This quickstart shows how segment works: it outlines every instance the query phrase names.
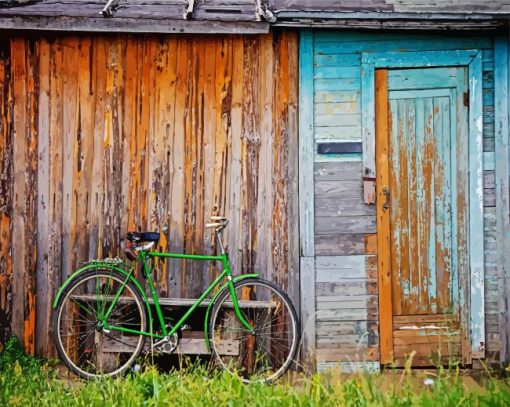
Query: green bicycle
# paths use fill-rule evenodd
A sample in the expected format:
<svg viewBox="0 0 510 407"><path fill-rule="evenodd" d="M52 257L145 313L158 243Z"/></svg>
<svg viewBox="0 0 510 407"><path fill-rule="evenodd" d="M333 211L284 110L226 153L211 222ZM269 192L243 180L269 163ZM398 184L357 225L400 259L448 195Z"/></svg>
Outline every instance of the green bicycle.
<svg viewBox="0 0 510 407"><path fill-rule="evenodd" d="M214 229L220 255L198 255L150 251L159 241L159 232L131 232L127 234L124 249L126 255L132 262L131 266L119 259L94 260L87 263L68 278L59 289L53 304L53 333L58 354L67 367L76 374L87 379L104 375L117 376L127 371L145 348L167 353L175 352L178 348L182 329L189 318L214 290L213 295L207 306L204 322L204 338L206 347L220 367L232 373L236 372L247 382L271 382L277 379L290 367L297 353L300 333L300 325L293 305L288 296L276 285L259 278L259 274L248 274L232 277L228 255L222 243L222 232L229 222L224 217L212 217L213 222L205 226ZM174 325L166 324L151 274L154 258L169 258L221 262L222 272ZM139 264L148 285L149 296L133 275ZM145 346L146 338L150 338L150 346ZM153 324L156 316L159 324Z"/></svg>

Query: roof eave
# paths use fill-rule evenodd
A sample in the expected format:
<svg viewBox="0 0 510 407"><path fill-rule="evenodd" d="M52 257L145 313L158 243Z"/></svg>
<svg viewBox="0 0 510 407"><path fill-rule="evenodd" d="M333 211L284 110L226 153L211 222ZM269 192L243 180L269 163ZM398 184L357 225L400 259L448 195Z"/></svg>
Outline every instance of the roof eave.
<svg viewBox="0 0 510 407"><path fill-rule="evenodd" d="M344 20L351 19L391 20L486 20L506 18L510 18L510 13L506 12L496 13L497 12L485 13L481 12L471 13L466 12L462 13L442 13L420 12L405 13L401 12L372 12L350 11L335 12L321 11L302 11L283 10L272 12L277 19L298 19L302 18L313 19L340 19Z"/></svg>
<svg viewBox="0 0 510 407"><path fill-rule="evenodd" d="M269 32L270 25L265 22L228 22L204 20L199 21L162 19L107 18L99 17L95 18L63 17L24 17L16 16L10 17L0 16L0 29L19 30L37 30L52 31L85 32L126 33L182 34L264 34Z"/></svg>

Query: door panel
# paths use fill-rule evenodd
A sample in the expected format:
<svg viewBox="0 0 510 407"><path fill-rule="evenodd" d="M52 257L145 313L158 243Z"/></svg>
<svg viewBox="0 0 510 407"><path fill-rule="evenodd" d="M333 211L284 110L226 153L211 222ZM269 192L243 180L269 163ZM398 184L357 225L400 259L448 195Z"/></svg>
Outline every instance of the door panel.
<svg viewBox="0 0 510 407"><path fill-rule="evenodd" d="M457 256L454 230L458 221L456 195L451 186L456 184L457 171L454 166L457 148L458 93L463 91L465 70L461 68L430 68L425 69L404 69L387 71L386 97L376 96L376 103L388 105L376 107L376 114L387 115L387 118L376 117L376 121L387 121L387 126L376 125L378 133L376 150L378 171L387 172L387 180L378 176L378 189L386 189L387 205L378 203L378 231L382 253L387 252L387 264L379 263L380 273L388 273L391 286L391 310L379 310L391 313L392 328L381 326L381 336L392 336L383 338L398 365L404 362L405 355L415 351L414 365L431 365L438 354L448 357L459 357L461 346L459 324ZM380 157L379 152L387 151L387 158ZM381 325L390 324L381 317ZM389 222L389 232L384 230ZM418 78L428 78L422 82Z"/></svg>
<svg viewBox="0 0 510 407"><path fill-rule="evenodd" d="M455 117L449 95L444 97L444 92L428 92L426 97L416 91L414 98L401 98L400 92L390 92L389 96L390 134L390 155L389 180L392 192L390 210L392 266L393 307L394 315L448 313L453 309L454 299L450 284L451 270L451 243L452 215L450 181L451 175L451 117Z"/></svg>

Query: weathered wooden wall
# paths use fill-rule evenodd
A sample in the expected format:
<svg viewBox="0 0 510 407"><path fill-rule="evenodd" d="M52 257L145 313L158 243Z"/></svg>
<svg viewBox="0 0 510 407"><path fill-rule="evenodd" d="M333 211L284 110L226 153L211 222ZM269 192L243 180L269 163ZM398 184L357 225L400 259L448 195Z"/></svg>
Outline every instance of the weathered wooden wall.
<svg viewBox="0 0 510 407"><path fill-rule="evenodd" d="M296 298L297 271L297 36L284 32L272 35L208 37L94 36L11 38L1 44L0 73L0 333L5 337L12 326L12 332L23 338L29 352L52 354L50 318L51 302L60 283L84 259L119 255L119 242L127 230L160 230L160 249L181 252L213 252L212 232L203 227L213 213L225 215L231 220L226 235L235 273L256 271L280 284ZM161 296L194 297L209 281L215 270L206 265L181 261L159 264L156 276L158 290Z"/></svg>

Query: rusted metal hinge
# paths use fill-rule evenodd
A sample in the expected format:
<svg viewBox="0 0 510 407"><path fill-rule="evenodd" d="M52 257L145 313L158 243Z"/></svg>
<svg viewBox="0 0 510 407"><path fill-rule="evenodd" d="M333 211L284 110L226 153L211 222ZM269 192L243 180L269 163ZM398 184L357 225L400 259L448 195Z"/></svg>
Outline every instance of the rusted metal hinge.
<svg viewBox="0 0 510 407"><path fill-rule="evenodd" d="M465 107L469 107L469 92L465 92L463 93L464 105Z"/></svg>

